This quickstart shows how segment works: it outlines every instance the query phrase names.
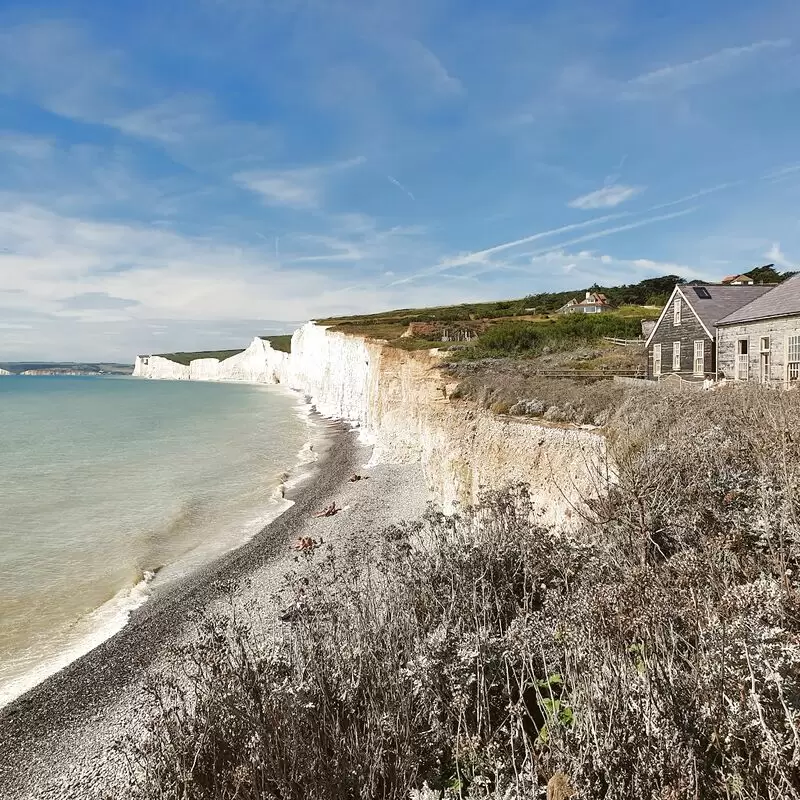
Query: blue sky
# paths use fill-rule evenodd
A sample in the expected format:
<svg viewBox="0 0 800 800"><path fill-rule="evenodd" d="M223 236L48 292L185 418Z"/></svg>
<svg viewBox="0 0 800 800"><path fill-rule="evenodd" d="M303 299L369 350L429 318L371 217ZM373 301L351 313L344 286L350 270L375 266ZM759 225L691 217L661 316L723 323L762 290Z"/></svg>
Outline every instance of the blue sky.
<svg viewBox="0 0 800 800"><path fill-rule="evenodd" d="M308 317L480 299L518 297L536 291L635 281L667 272L713 280L769 261L788 269L800 260L800 8L797 2L568 0L557 2L450 0L66 0L51 2L0 3L0 359L132 358L135 353L243 345L252 334L280 331Z"/></svg>

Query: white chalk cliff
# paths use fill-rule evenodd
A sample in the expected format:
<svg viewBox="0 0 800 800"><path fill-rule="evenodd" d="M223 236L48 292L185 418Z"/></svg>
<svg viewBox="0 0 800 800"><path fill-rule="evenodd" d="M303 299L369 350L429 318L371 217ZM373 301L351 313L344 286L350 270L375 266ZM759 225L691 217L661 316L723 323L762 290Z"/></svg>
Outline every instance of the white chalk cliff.
<svg viewBox="0 0 800 800"><path fill-rule="evenodd" d="M13 374L11 372L0 368L0 376L9 375Z"/></svg>
<svg viewBox="0 0 800 800"><path fill-rule="evenodd" d="M306 394L321 414L347 420L359 426L364 436L374 443L376 460L406 463L421 462L431 495L446 507L474 501L482 492L518 482L530 485L542 511L542 521L568 527L577 520L582 498L596 494L604 450L604 437L594 432L546 425L524 419L498 416L469 402L451 400L447 376L437 368L438 355L424 351L410 352L308 323L293 334L291 355L273 350L267 341L255 338L244 352L221 362L215 359L198 359L185 367L157 356L137 357L133 375L148 378L279 383Z"/></svg>

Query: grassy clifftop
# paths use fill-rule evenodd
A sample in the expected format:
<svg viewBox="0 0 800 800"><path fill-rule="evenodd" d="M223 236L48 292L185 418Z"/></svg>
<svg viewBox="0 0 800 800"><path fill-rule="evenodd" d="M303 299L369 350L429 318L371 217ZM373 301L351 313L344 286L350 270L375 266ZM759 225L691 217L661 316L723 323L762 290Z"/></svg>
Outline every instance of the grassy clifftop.
<svg viewBox="0 0 800 800"><path fill-rule="evenodd" d="M189 352L180 352L157 354L156 355L182 365L188 366L191 361L198 359L214 358L223 361L244 351L242 349L236 349L232 350L205 351Z"/></svg>

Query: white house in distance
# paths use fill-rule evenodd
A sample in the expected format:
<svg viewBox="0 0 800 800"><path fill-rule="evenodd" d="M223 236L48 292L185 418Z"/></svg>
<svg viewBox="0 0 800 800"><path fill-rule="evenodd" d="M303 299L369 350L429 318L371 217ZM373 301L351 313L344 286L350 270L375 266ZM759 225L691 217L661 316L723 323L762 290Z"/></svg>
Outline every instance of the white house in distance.
<svg viewBox="0 0 800 800"><path fill-rule="evenodd" d="M721 282L724 285L755 285L755 280L745 273L740 275L725 276Z"/></svg>
<svg viewBox="0 0 800 800"><path fill-rule="evenodd" d="M800 385L800 274L791 277L764 294L716 321L717 335L717 368L726 378L738 381L755 381L769 385Z"/></svg>
<svg viewBox="0 0 800 800"><path fill-rule="evenodd" d="M610 310L612 308L604 294L597 292L593 292L587 291L583 299L574 298L558 309L558 313L566 314L577 313L599 313Z"/></svg>

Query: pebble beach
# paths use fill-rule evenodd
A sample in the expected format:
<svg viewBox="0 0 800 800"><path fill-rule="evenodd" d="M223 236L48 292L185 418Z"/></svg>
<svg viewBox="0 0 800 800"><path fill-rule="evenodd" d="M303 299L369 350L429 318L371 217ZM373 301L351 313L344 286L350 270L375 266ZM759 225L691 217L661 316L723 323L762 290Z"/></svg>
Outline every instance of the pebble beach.
<svg viewBox="0 0 800 800"><path fill-rule="evenodd" d="M0 799L29 800L125 797L127 766L114 746L118 741L143 731L149 707L143 687L149 677L173 670L173 651L192 631L197 619L233 595L259 606L267 629L279 623L269 598L281 587L283 577L295 563L295 543L304 537L324 540L330 546L366 539L391 524L420 517L429 498L420 465L368 465L372 449L358 441L356 432L339 423L320 421L320 434L314 442L316 460L301 480L285 494L294 504L246 544L186 577L154 590L151 599L133 613L127 625L116 635L0 710ZM314 516L334 502L339 512L329 517ZM350 481L355 473L366 479Z"/></svg>

